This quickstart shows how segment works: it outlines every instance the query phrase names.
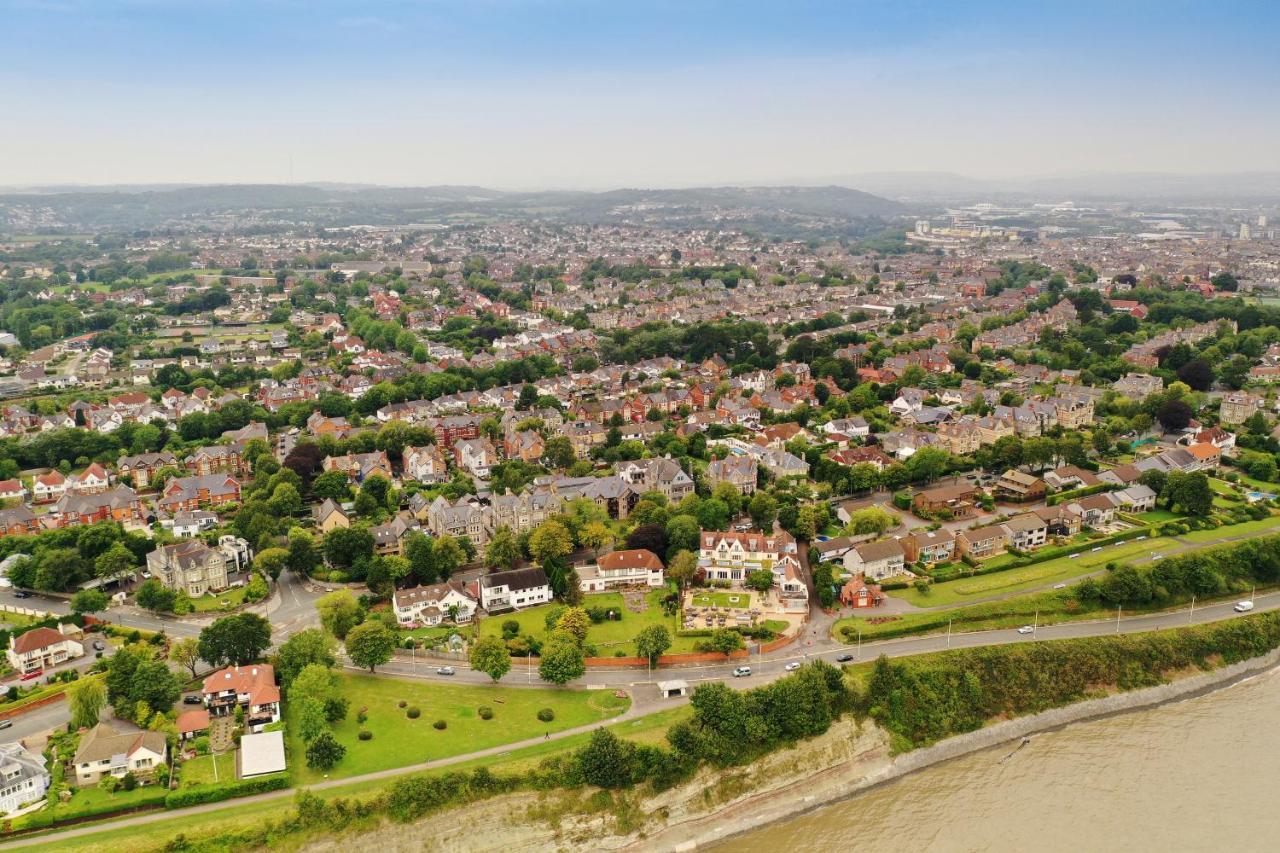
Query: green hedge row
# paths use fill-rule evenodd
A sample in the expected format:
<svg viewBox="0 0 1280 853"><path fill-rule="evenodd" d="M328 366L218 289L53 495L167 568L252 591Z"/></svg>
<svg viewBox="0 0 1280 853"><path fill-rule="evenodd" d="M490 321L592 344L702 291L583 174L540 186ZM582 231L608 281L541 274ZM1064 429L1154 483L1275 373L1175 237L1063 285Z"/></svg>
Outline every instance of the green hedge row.
<svg viewBox="0 0 1280 853"><path fill-rule="evenodd" d="M165 809L174 809L208 803L284 789L289 786L288 775L282 773L264 777L203 787L194 787L170 792L164 799Z"/></svg>
<svg viewBox="0 0 1280 853"><path fill-rule="evenodd" d="M1108 482L1049 495L1046 499L1046 506L1054 506L1064 502L1069 501L1099 493L1114 490L1116 486Z"/></svg>

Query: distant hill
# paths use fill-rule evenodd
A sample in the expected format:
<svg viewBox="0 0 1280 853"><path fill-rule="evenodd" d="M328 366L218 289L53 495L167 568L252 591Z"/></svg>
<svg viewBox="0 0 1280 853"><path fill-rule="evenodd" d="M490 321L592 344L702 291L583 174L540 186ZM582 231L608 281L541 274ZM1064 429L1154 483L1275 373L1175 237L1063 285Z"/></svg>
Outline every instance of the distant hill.
<svg viewBox="0 0 1280 853"><path fill-rule="evenodd" d="M216 220L222 228L232 214L257 223L306 223L330 226L365 224L387 226L455 218L536 218L580 222L638 221L687 225L731 222L744 226L784 230L824 228L862 220L892 218L908 212L903 204L846 187L726 187L683 189L622 189L604 192L563 191L511 192L471 186L395 187L333 184L289 185L250 184L149 188L117 187L88 189L80 187L29 188L0 194L0 229L21 229L37 225L93 230L155 228Z"/></svg>

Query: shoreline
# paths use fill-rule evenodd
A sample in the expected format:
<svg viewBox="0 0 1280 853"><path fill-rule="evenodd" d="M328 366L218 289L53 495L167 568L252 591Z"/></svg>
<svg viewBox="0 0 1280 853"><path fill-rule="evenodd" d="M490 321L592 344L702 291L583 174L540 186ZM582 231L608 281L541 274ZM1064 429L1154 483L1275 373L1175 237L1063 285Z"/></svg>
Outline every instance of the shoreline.
<svg viewBox="0 0 1280 853"><path fill-rule="evenodd" d="M888 759L887 763L871 761L862 756L797 779L780 788L748 796L710 814L675 825L626 846L625 849L686 851L716 848L737 837L845 801L906 776L973 753L1036 734L1054 732L1074 724L1099 720L1211 694L1280 667L1280 648L1268 654L1164 684L1111 695L1000 722ZM822 790L822 783L848 782L834 790Z"/></svg>

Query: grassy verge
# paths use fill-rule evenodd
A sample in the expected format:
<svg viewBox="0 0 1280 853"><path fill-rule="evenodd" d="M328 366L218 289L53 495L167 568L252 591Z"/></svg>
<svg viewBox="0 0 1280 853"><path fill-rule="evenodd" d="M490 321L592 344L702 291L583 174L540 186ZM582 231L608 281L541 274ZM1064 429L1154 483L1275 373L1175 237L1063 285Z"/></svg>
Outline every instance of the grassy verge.
<svg viewBox="0 0 1280 853"><path fill-rule="evenodd" d="M347 718L334 726L335 736L347 749L344 759L326 774L305 767L305 750L293 712L287 715L292 772L296 784L310 784L328 778L342 778L480 750L604 720L626 711L630 700L614 698L612 691L579 691L440 684L356 675L342 675L342 694L351 702ZM543 707L554 711L552 722L541 722L536 715ZM482 720L477 712L482 705L495 711L492 720ZM373 739L362 741L357 738L361 728L372 733ZM357 713L367 707L367 722L358 724ZM416 719L409 719L407 711L415 706L421 713ZM439 731L432 726L439 719L448 727Z"/></svg>
<svg viewBox="0 0 1280 853"><path fill-rule="evenodd" d="M666 593L665 589L655 589L646 594L646 608L641 614L627 609L620 593L605 593L585 596L582 607L611 609L621 614L623 618L590 625L586 642L596 647L598 654L607 657L620 652L627 656L635 655L634 637L643 629L652 625L661 625L667 628L672 637L672 646L667 653L674 654L694 652L695 639L678 637L677 617L664 614L661 602ZM521 637L527 634L544 641L548 633L545 622L548 613L554 605L544 605L509 614L489 618L480 622L479 631L482 636L502 636L502 624L512 619L518 623Z"/></svg>

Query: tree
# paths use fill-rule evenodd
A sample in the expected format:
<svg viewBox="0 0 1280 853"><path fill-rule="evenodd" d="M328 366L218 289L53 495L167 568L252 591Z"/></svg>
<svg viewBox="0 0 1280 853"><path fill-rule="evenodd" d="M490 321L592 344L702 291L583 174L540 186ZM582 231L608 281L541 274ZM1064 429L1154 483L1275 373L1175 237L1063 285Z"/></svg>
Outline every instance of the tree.
<svg viewBox="0 0 1280 853"><path fill-rule="evenodd" d="M169 659L175 663L185 667L190 671L193 680L196 676L196 672L200 658L198 642L196 638L187 637L174 641L170 648Z"/></svg>
<svg viewBox="0 0 1280 853"><path fill-rule="evenodd" d="M637 633L634 640L637 653L649 659L651 664L656 664L658 658L670 648L672 642L670 634L666 627L662 625L650 625Z"/></svg>
<svg viewBox="0 0 1280 853"><path fill-rule="evenodd" d="M321 735L329 731L329 724L324 709L323 703L318 697L307 696L293 699L298 704L297 719L298 733L304 743L309 744Z"/></svg>
<svg viewBox="0 0 1280 853"><path fill-rule="evenodd" d="M557 632L542 648L539 667L539 677L545 681L561 686L576 678L581 677L585 672L584 651L571 639Z"/></svg>
<svg viewBox="0 0 1280 853"><path fill-rule="evenodd" d="M862 509L856 510L849 515L850 520L845 529L846 534L853 535L880 534L897 525L899 520L895 515L878 506L869 506Z"/></svg>
<svg viewBox="0 0 1280 853"><path fill-rule="evenodd" d="M287 517L297 513L303 508L303 502L299 490L290 482L280 482L274 489L268 501L268 505L278 517Z"/></svg>
<svg viewBox="0 0 1280 853"><path fill-rule="evenodd" d="M253 564L254 568L273 580L277 580L284 568L289 564L290 552L284 548L275 547L265 549L259 552L254 559Z"/></svg>
<svg viewBox="0 0 1280 853"><path fill-rule="evenodd" d="M1197 391L1207 391L1212 387L1215 376L1213 366L1205 358L1195 358L1182 366L1177 372L1178 379Z"/></svg>
<svg viewBox="0 0 1280 853"><path fill-rule="evenodd" d="M1185 473L1178 471L1168 472L1164 494L1170 509L1189 515L1204 516L1209 514L1212 508L1213 492L1206 475L1202 472Z"/></svg>
<svg viewBox="0 0 1280 853"><path fill-rule="evenodd" d="M431 549L431 562L437 577L445 581L467 561L467 553L457 538L446 534L437 539Z"/></svg>
<svg viewBox="0 0 1280 853"><path fill-rule="evenodd" d="M78 614L90 614L100 612L107 609L109 601L104 593L96 589L82 589L74 593L70 602L71 611Z"/></svg>
<svg viewBox="0 0 1280 853"><path fill-rule="evenodd" d="M545 464L554 469L561 469L571 467L577 459L576 454L569 437L557 435L548 439L545 443L542 457Z"/></svg>
<svg viewBox="0 0 1280 853"><path fill-rule="evenodd" d="M280 647L273 659L274 666L283 688L288 691L296 677L308 666L317 664L327 668L336 665L334 653L336 643L333 638L323 630L318 628L308 628L288 638Z"/></svg>
<svg viewBox="0 0 1280 853"><path fill-rule="evenodd" d="M1211 277L1210 282L1216 290L1232 292L1237 291L1239 285L1237 277L1230 271L1223 271Z"/></svg>
<svg viewBox="0 0 1280 853"><path fill-rule="evenodd" d="M360 622L362 617L359 602L349 590L337 590L323 596L315 602L324 629L340 640L346 637L350 630Z"/></svg>
<svg viewBox="0 0 1280 853"><path fill-rule="evenodd" d="M556 621L555 632L566 635L580 646L587 643L587 633L591 628L591 619L587 616L587 612L580 607L567 607L560 613L560 617Z"/></svg>
<svg viewBox="0 0 1280 853"><path fill-rule="evenodd" d="M691 515L682 514L671 517L667 523L666 529L668 549L675 551L698 549L702 527L698 519ZM708 529L720 529L716 526L708 526Z"/></svg>
<svg viewBox="0 0 1280 853"><path fill-rule="evenodd" d="M265 618L253 613L244 612L218 619L200 632L198 643L199 657L215 666L226 664L245 665L259 659L271 643L271 625Z"/></svg>
<svg viewBox="0 0 1280 853"><path fill-rule="evenodd" d="M677 553L669 560L665 576L670 580L676 581L682 588L694 579L697 569L697 555L692 551L685 550Z"/></svg>
<svg viewBox="0 0 1280 853"><path fill-rule="evenodd" d="M151 578L141 584L138 588L136 594L136 601L139 606L156 613L165 612L172 612L176 602L176 592L164 586L159 580Z"/></svg>
<svg viewBox="0 0 1280 853"><path fill-rule="evenodd" d="M1185 428L1191 421L1193 414L1191 407L1185 402L1179 399L1170 399L1161 404L1156 413L1156 418L1167 432L1178 432Z"/></svg>
<svg viewBox="0 0 1280 853"><path fill-rule="evenodd" d="M745 582L746 586L761 593L765 593L773 586L774 580L772 572L767 569L759 569L750 572L747 576Z"/></svg>
<svg viewBox="0 0 1280 853"><path fill-rule="evenodd" d="M707 642L707 646L710 650L724 654L727 658L735 651L741 650L744 646L742 635L735 630L728 628L718 628L713 630L711 635Z"/></svg>
<svg viewBox="0 0 1280 853"><path fill-rule="evenodd" d="M391 659L398 644L397 634L380 622L372 620L356 626L347 634L345 642L347 654L355 666L368 667L371 673L375 671L376 666L387 663Z"/></svg>
<svg viewBox="0 0 1280 853"><path fill-rule="evenodd" d="M634 744L621 740L611 731L602 727L594 730L588 743L575 756L584 782L603 788L623 788L632 782L635 748Z"/></svg>
<svg viewBox="0 0 1280 853"><path fill-rule="evenodd" d="M106 582L117 581L133 573L135 563L135 555L122 542L116 541L94 560L94 571L96 576Z"/></svg>
<svg viewBox="0 0 1280 853"><path fill-rule="evenodd" d="M349 568L362 559L369 559L373 557L374 542L372 534L365 527L336 527L324 536L324 549L327 559L333 566L344 569Z"/></svg>
<svg viewBox="0 0 1280 853"><path fill-rule="evenodd" d="M494 682L498 681L511 669L511 655L506 643L494 636L486 636L481 638L472 645L469 655L470 666L474 669L488 674Z"/></svg>
<svg viewBox="0 0 1280 853"><path fill-rule="evenodd" d="M613 531L603 521L592 521L585 525L579 533L580 544L597 552L612 545L614 540Z"/></svg>
<svg viewBox="0 0 1280 853"><path fill-rule="evenodd" d="M317 551L314 538L311 533L301 527L293 527L288 532L288 554L287 565L292 572L301 576L307 576L320 562L320 557Z"/></svg>
<svg viewBox="0 0 1280 853"><path fill-rule="evenodd" d="M72 728L91 728L98 723L100 713L106 704L107 698L106 688L99 678L82 678L71 684L68 690Z"/></svg>
<svg viewBox="0 0 1280 853"><path fill-rule="evenodd" d="M318 500L331 499L339 503L350 500L352 495L347 474L342 471L334 470L322 473L313 480L311 486L312 493Z"/></svg>
<svg viewBox="0 0 1280 853"><path fill-rule="evenodd" d="M573 552L573 539L563 523L551 518L537 527L529 537L529 549L532 556L543 565L557 560Z"/></svg>
<svg viewBox="0 0 1280 853"><path fill-rule="evenodd" d="M485 551L485 564L488 568L496 570L505 570L513 568L519 561L521 557L521 550L516 538L510 528L504 525L496 529Z"/></svg>
<svg viewBox="0 0 1280 853"><path fill-rule="evenodd" d="M163 661L147 659L139 662L133 672L129 682L128 697L133 704L144 703L155 713L169 712L181 692L181 686L176 677Z"/></svg>
<svg viewBox="0 0 1280 853"><path fill-rule="evenodd" d="M762 492L757 492L752 498L748 506L748 512L755 527L765 533L771 532L777 515L778 507L777 501L771 496Z"/></svg>
<svg viewBox="0 0 1280 853"><path fill-rule="evenodd" d="M319 735L306 746L306 758L309 768L321 770L329 770L345 757L345 748L335 738L331 732L325 731Z"/></svg>

